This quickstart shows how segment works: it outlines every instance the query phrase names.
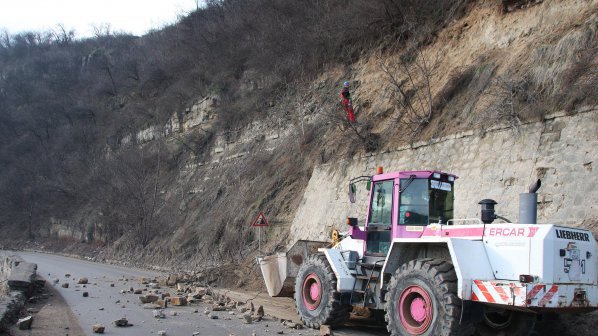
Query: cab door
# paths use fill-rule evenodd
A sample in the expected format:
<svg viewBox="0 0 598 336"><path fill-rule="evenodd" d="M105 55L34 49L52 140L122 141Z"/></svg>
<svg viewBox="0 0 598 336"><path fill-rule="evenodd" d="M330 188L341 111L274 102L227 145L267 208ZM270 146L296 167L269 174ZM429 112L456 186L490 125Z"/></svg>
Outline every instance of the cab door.
<svg viewBox="0 0 598 336"><path fill-rule="evenodd" d="M369 205L366 229L367 231L365 249L365 254L373 256L386 256L389 250L391 241L391 235L393 219L393 205L396 201L393 196L394 194L394 180L374 181Z"/></svg>

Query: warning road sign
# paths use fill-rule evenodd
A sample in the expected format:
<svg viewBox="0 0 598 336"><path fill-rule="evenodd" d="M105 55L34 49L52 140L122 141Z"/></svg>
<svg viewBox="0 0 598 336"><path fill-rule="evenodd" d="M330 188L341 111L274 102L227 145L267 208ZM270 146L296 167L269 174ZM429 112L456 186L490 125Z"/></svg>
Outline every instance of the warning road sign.
<svg viewBox="0 0 598 336"><path fill-rule="evenodd" d="M269 226L269 225L262 211L261 213L261 210L259 214L253 223L252 226L255 227L262 227Z"/></svg>

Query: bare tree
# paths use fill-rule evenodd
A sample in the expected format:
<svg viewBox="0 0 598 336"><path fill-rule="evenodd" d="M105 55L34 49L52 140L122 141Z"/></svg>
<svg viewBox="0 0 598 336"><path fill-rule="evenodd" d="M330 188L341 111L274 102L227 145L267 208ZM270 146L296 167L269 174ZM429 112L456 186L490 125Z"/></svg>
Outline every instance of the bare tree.
<svg viewBox="0 0 598 336"><path fill-rule="evenodd" d="M504 76L499 76L494 79L492 84L483 92L485 104L483 103L481 107L482 112L478 114L478 125L484 128L501 123L503 123L513 130L518 133L522 124L523 114L529 111L537 101L537 96L534 89L531 86L531 82L527 78L519 79L515 79Z"/></svg>
<svg viewBox="0 0 598 336"><path fill-rule="evenodd" d="M59 24L56 28L52 33L54 37L54 41L59 44L63 45L67 45L71 43L73 40L75 36L75 31L73 30L67 30L63 24Z"/></svg>
<svg viewBox="0 0 598 336"><path fill-rule="evenodd" d="M433 96L431 84L437 73L439 62L439 55L416 46L412 46L409 50L402 55L395 61L384 60L381 55L379 58L379 63L382 70L385 74L390 88L393 100L398 108L397 111L396 120L408 128L412 139L420 133L430 122L434 112L433 107Z"/></svg>

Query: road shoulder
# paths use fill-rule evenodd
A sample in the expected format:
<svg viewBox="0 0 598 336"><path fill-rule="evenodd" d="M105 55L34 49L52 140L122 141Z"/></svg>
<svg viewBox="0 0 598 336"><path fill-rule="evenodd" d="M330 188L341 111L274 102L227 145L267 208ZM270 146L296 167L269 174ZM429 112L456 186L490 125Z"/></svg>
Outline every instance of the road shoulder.
<svg viewBox="0 0 598 336"><path fill-rule="evenodd" d="M20 330L15 324L10 330L10 335L17 336L62 336L66 335L73 336L86 336L76 317L60 293L50 284L47 281L41 293L37 293L33 298L32 302L27 303L21 313L21 316L33 315L33 322L30 330Z"/></svg>

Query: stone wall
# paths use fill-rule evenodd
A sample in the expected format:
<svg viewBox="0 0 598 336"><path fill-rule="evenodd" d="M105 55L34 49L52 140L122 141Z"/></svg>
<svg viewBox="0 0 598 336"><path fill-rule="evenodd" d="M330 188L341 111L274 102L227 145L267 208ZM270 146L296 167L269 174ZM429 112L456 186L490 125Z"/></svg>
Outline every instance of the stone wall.
<svg viewBox="0 0 598 336"><path fill-rule="evenodd" d="M24 307L24 303L28 296L32 293L37 278L36 274L37 264L25 262L21 257L6 251L0 251L0 282L2 286L2 291L0 294L0 334L4 335L8 329L16 320Z"/></svg>
<svg viewBox="0 0 598 336"><path fill-rule="evenodd" d="M568 116L564 113L558 113L545 117L544 121L523 125L518 133L508 128L496 128L483 134L471 131L395 149L384 153L356 157L352 160L318 166L314 171L292 225L290 244L299 239L326 239L333 227L346 232L345 220L347 216L358 217L360 224L364 222L367 204L365 184L358 186L358 198L355 204L349 203L347 195L349 180L354 177L374 174L376 166L383 166L386 172L413 170L441 170L456 174L459 178L455 185L455 218L479 218L479 200L490 197L498 202L497 213L516 222L518 218L518 194L527 191L528 186L539 177L543 180L539 193L538 222L588 227L598 234L598 167L592 167L598 165L598 107L580 109L575 115Z"/></svg>

